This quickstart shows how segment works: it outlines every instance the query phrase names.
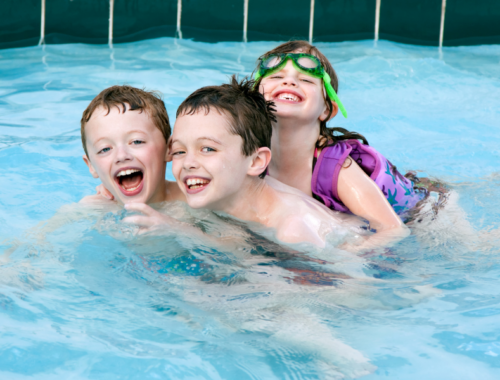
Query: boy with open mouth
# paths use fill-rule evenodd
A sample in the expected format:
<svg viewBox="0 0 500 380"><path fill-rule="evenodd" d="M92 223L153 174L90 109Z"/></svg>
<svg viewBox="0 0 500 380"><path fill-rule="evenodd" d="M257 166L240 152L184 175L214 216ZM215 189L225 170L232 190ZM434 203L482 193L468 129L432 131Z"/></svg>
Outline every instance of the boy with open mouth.
<svg viewBox="0 0 500 380"><path fill-rule="evenodd" d="M341 223L341 219L321 204L299 192L279 183L268 184L274 179L265 179L266 169L271 159L270 143L272 130L272 105L255 89L252 81L239 82L233 77L230 84L205 87L194 92L180 105L174 130L170 143L170 153L172 157L172 171L189 206L196 209L202 208L227 214L250 223L251 228L259 229L263 226L274 230L278 240L287 243L308 242L318 246L325 246L325 236ZM155 225L147 219L158 214L144 204L140 207L132 206L133 211L141 211L146 216L134 216L134 221L144 226Z"/></svg>
<svg viewBox="0 0 500 380"><path fill-rule="evenodd" d="M167 144L171 131L167 112L164 103L156 93L142 90L129 86L114 86L104 90L93 99L83 114L81 122L82 145L85 151L83 158L94 178L100 178L104 187L111 193L115 201L121 204L135 202L147 204L186 199L175 182L165 181L166 164L169 157ZM98 195L84 197L81 202L88 203L103 203L114 202Z"/></svg>

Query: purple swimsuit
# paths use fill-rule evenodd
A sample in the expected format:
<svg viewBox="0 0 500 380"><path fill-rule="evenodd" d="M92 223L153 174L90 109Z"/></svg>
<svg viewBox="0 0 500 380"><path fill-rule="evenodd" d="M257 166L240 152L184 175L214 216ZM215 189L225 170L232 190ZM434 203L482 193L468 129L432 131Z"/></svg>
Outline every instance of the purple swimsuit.
<svg viewBox="0 0 500 380"><path fill-rule="evenodd" d="M346 213L350 213L349 209L340 201L337 190L338 179L339 173L346 158L350 156L377 185L382 191L397 214L401 214L411 209L426 196L426 192L414 191L413 182L400 174L392 164L382 155L371 147L363 144L356 140L344 140L338 142L334 145L323 148L314 168L311 185L313 194L317 196L329 208Z"/></svg>

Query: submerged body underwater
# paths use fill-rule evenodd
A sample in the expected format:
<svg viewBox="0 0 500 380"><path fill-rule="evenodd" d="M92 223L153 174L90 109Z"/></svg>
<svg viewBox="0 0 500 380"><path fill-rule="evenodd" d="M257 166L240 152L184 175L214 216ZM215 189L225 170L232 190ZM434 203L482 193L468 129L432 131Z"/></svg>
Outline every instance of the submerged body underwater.
<svg viewBox="0 0 500 380"><path fill-rule="evenodd" d="M185 235L136 236L134 228L121 224L121 210L103 210L74 204L98 185L81 159L80 117L90 100L106 86L125 84L162 92L172 124L177 106L196 88L226 82L231 74L250 75L258 56L277 44L272 42L210 44L164 38L108 47L74 44L0 50L0 156L4 180L0 195L0 379L153 379L157 378L236 379L339 379L344 378L385 379L497 379L500 375L500 289L500 220L500 106L500 46L444 48L441 54L434 48L370 41L317 44L339 73L339 96L349 112L349 118L336 117L330 124L361 133L402 172L414 170L419 176L442 180L451 191L446 206L434 214L431 198L422 212L429 216L409 224L413 234L392 248L358 255L337 248L355 233L349 226L336 228L325 249L281 246L224 217L176 203L163 206L168 214L189 221L214 236L240 240L238 249L209 248ZM174 181L169 165L166 178Z"/></svg>

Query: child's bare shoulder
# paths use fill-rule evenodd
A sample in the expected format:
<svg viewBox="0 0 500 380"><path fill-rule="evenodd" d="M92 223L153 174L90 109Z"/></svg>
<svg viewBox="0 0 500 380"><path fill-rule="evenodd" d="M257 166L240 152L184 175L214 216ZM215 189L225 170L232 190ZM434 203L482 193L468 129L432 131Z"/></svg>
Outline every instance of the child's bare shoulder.
<svg viewBox="0 0 500 380"><path fill-rule="evenodd" d="M282 241L293 244L295 243L308 242L318 246L324 246L324 241L320 236L317 230L316 226L309 224L306 219L295 213L291 213L283 217L277 229L277 238Z"/></svg>
<svg viewBox="0 0 500 380"><path fill-rule="evenodd" d="M305 194L302 195L283 192L278 192L279 200L275 205L276 209L274 213L276 224L276 228L277 238L282 241L289 243L294 243L307 242L320 246L324 246L324 241L319 235L319 230L325 216L318 213L315 207L311 207Z"/></svg>

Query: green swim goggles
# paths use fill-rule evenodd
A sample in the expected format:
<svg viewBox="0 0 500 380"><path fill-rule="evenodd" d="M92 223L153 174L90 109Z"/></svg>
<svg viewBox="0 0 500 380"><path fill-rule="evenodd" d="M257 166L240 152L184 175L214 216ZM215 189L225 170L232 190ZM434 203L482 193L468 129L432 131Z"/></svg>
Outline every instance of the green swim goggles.
<svg viewBox="0 0 500 380"><path fill-rule="evenodd" d="M306 75L321 79L323 80L326 92L331 100L335 101L344 117L347 118L347 113L343 105L331 84L331 78L322 65L319 59L313 55L301 53L283 53L279 54L272 54L260 60L259 68L254 78L256 82L260 78L264 78L277 72L283 69L288 59L291 59L295 68L300 72Z"/></svg>

